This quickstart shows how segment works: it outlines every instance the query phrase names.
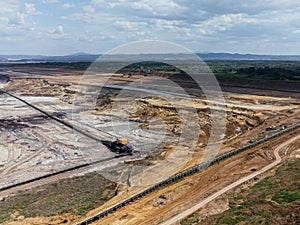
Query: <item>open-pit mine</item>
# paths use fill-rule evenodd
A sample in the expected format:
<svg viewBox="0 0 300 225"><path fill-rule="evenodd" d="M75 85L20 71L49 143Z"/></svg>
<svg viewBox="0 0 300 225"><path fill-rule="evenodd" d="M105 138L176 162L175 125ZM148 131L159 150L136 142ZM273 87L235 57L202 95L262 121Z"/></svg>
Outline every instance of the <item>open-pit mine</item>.
<svg viewBox="0 0 300 225"><path fill-rule="evenodd" d="M273 149L284 141L299 135L300 104L299 81L256 81L260 84L229 77L217 77L222 92L213 94L222 98L206 98L196 84L191 80L185 80L184 74L173 75L150 71L146 73L124 70L114 74L98 74L94 76L84 75L84 69L48 64L35 66L31 64L1 64L0 72L0 223L13 224L157 224L165 222L230 184L272 163L275 159ZM171 177L219 156L217 164L208 165L171 183L156 185ZM208 206L212 211L203 209L202 219L223 212L229 207L223 194L222 202L219 206L212 200ZM290 152L286 149L281 152L285 158L299 158L299 139L294 139ZM180 85L169 87L157 81L162 77ZM252 144L248 149L244 149L241 153L222 158L227 153ZM139 199L129 199L148 189ZM90 183L94 179L84 180L90 176L96 176L94 185ZM82 195L79 199L80 190L89 187L89 193L82 191ZM109 212L105 211L119 204L123 204ZM70 194L65 196L59 191L63 189ZM249 182L259 182L263 175ZM64 201L74 207L64 207ZM177 90L186 89L186 95ZM46 208L47 202L51 205L51 209ZM132 88L131 83L139 84ZM104 86L101 79L107 81ZM30 202L30 197L36 200ZM65 199L72 199L72 203ZM106 212L97 217L102 212Z"/></svg>

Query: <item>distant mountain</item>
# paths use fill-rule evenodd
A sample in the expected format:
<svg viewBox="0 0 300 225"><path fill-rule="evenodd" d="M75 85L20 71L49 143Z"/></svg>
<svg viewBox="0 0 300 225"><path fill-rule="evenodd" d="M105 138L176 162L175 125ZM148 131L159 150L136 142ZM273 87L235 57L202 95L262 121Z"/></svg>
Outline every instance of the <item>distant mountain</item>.
<svg viewBox="0 0 300 225"><path fill-rule="evenodd" d="M77 53L75 54L63 56L45 56L41 58L42 61L53 62L92 62L96 60L99 56L100 55L96 55L84 53Z"/></svg>
<svg viewBox="0 0 300 225"><path fill-rule="evenodd" d="M92 62L96 60L100 55L84 53L85 52L79 52L74 54L62 56L53 56L31 55L0 55L0 62L22 63L26 63L30 62L34 63L57 62ZM198 56L205 61L214 60L248 60L259 61L263 60L268 61L300 61L300 55L263 55L247 54L243 54L219 53L208 53L197 53ZM153 61L161 59L169 60L176 59L187 59L189 58L187 54L163 54L151 55L141 54L139 56L139 60L144 61L151 60ZM136 55L121 55L117 58L123 61L127 60L136 59ZM116 59L116 57L110 56L106 56L106 60L111 60Z"/></svg>
<svg viewBox="0 0 300 225"><path fill-rule="evenodd" d="M71 56L78 56L91 55L91 54L83 52L78 52L76 53L68 55Z"/></svg>
<svg viewBox="0 0 300 225"><path fill-rule="evenodd" d="M247 54L243 54L233 53L235 54L229 53L198 53L197 55L204 60L258 60L258 61L262 60L271 61L271 60L278 61L300 61L300 55L263 55Z"/></svg>

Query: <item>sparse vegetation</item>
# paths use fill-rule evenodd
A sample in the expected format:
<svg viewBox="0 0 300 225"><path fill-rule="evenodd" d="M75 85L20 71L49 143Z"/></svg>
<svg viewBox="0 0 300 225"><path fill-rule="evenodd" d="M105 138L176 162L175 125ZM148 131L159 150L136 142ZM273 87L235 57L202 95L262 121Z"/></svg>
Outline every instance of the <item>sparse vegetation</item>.
<svg viewBox="0 0 300 225"><path fill-rule="evenodd" d="M222 225L226 224L230 225L237 224L266 224L264 225L273 224L300 224L300 217L299 213L300 207L300 184L299 175L293 171L299 171L300 167L300 159L295 159L291 162L285 164L278 168L275 176L269 177L259 182L249 189L243 189L243 191L229 195L229 201L230 209L219 215L209 217L200 222L201 213L196 213L190 216L180 223L182 225L202 224L205 225Z"/></svg>
<svg viewBox="0 0 300 225"><path fill-rule="evenodd" d="M300 81L300 62L293 62L265 61L207 61L206 63L210 68L213 73L220 76L235 77L246 79L283 80L291 80ZM164 63L152 62L143 62L139 63L132 64L122 69L119 73L126 73L130 72L134 74L142 72L152 74L165 74L172 75L185 74L180 69L170 65ZM190 65L192 68L193 64Z"/></svg>
<svg viewBox="0 0 300 225"><path fill-rule="evenodd" d="M280 190L280 191L275 193L272 198L273 201L275 201L280 204L289 203L297 200L300 199L300 191L298 192L291 192L284 190Z"/></svg>
<svg viewBox="0 0 300 225"><path fill-rule="evenodd" d="M88 211L104 203L114 196L114 191L116 184L107 180L97 173L92 173L81 177L77 177L69 179L65 179L58 182L41 187L26 191L15 196L9 197L0 202L0 223L12 219L11 215L17 212L17 214L27 217L48 216L59 215L65 213L70 213L76 215L83 215Z"/></svg>

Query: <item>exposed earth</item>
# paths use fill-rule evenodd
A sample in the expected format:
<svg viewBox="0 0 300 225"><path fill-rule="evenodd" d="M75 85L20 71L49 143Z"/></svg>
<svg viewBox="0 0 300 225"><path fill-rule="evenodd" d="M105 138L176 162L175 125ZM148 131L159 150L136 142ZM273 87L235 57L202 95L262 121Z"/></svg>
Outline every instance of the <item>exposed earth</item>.
<svg viewBox="0 0 300 225"><path fill-rule="evenodd" d="M125 136L135 150L133 155L106 161L116 155L107 146L52 120L43 114L7 94L0 94L0 137L4 141L0 143L0 188L76 166L101 160L105 161L82 170L67 173L48 180L35 182L26 186L26 190L0 192L1 200L0 205L3 221L8 220L7 224L71 224L79 221L131 196L148 186L188 167L195 165L210 157L245 145L252 141L261 139L300 121L300 92L289 92L290 82L270 82L270 90L263 90L264 82L259 84L228 78L219 79L222 90L222 98L206 99L192 83L185 82L182 76L174 77L172 81L183 82L193 94L193 99L182 96L163 96L136 91L128 90L123 93L114 86L102 88L100 93L94 98L94 91L109 77L108 85L126 86L131 82L143 81L143 88L157 78L137 74L129 77L122 74L103 74L99 77L91 76L86 80L82 79L83 71L77 69L18 67L1 67L1 73L8 78L0 84L0 88L17 96L52 115L77 127L105 141L114 141L117 136ZM192 176L161 190L157 191L94 224L158 224L199 201L211 193L244 176L269 164L274 160L273 149L290 135L289 134L222 162L201 173ZM43 210L30 214L20 206L12 207L14 201L29 204L25 196L29 199L28 192L38 194L43 190L48 193L58 180L79 179L83 175L89 176L94 170L112 182L104 179L98 182L109 186L98 196L107 200L95 202L81 213L62 206L62 210L44 212ZM229 209L231 213L236 211L233 205L243 204L236 200L235 193L245 189L239 198L247 199L251 192L269 174L265 174L241 187L221 197L181 224L210 224L221 219L217 215ZM276 168L268 179L272 180L276 173L282 173L289 163L296 168L299 156L297 143L283 154L284 162L282 167ZM215 121L219 121L224 130L216 130L214 134L210 132L214 125L211 115L211 111L217 111ZM90 200L85 197L81 205L74 199L78 211ZM35 204L42 207L43 197L37 195ZM175 87L162 90L169 93L179 93ZM90 189L91 193L97 192L96 187ZM268 213L275 213L265 205ZM157 91L162 89L162 84L158 84ZM209 145L212 137L215 145ZM299 134L297 129L292 135ZM88 81L91 86L85 87ZM62 195L62 199L70 197ZM52 195L58 190L52 190ZM226 123L222 124L224 118Z"/></svg>

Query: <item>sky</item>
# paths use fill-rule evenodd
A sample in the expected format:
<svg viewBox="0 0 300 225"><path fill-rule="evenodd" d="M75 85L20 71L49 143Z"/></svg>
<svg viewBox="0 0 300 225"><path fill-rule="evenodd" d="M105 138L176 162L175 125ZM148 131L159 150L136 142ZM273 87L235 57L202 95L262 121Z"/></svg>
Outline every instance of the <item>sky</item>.
<svg viewBox="0 0 300 225"><path fill-rule="evenodd" d="M72 0L2 0L0 4L0 54L31 54L54 55L65 55L80 52L99 54L104 53L118 46L137 41L150 40L157 40L173 42L189 49L194 52L216 52L288 55L300 55L300 1L292 0L157 0L114 0L110 1L98 0Z"/></svg>

